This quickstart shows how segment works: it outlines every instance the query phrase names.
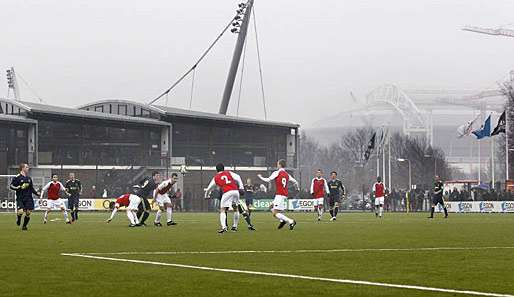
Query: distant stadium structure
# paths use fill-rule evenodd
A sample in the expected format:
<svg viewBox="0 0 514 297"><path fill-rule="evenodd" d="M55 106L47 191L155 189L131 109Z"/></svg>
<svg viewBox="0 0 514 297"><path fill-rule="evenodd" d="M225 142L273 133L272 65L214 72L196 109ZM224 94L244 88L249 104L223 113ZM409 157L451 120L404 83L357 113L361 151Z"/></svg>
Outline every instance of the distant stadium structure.
<svg viewBox="0 0 514 297"><path fill-rule="evenodd" d="M355 103L351 109L329 116L321 121L315 123L313 127L304 129L308 136L314 137L318 142L325 144L338 139L338 135L346 129L362 126L380 127L385 126L394 131L401 131L406 134L424 139L429 143L443 149L450 164L455 167L469 173L478 170L478 143L473 137L457 138L456 128L482 114L484 120L490 113L496 119L504 108L505 100L501 93L496 90L479 91L475 90L415 90L411 89L403 90L396 85L391 84L378 87L367 94L364 100L359 100L352 95ZM480 149L482 170L485 170L490 160L491 138L482 142Z"/></svg>

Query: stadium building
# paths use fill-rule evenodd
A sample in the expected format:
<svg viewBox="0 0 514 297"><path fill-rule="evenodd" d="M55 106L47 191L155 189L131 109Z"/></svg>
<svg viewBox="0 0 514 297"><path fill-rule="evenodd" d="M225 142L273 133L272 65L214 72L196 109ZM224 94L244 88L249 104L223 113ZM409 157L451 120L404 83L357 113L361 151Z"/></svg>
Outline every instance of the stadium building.
<svg viewBox="0 0 514 297"><path fill-rule="evenodd" d="M500 147L497 138L488 138L478 142L474 136L457 137L457 128L476 118L474 129L479 128L487 116L492 114L492 125L496 125L496 121L504 109L505 97L497 90L482 91L476 90L403 90L395 85L386 85L377 88L368 94L364 100L355 100L353 106L344 111L327 117L316 123L312 127L302 129L306 134L322 144L328 145L340 139L342 133L353 130L358 127L369 126L378 129L385 127L391 131L419 137L436 147L441 148L445 153L447 161L451 167L457 169L470 178L476 178L479 167L483 173L489 171L492 156L491 151L492 146ZM495 166L496 178L504 178L504 162L495 157Z"/></svg>
<svg viewBox="0 0 514 297"><path fill-rule="evenodd" d="M0 175L15 174L19 163L26 162L32 166L32 175L36 184L41 185L57 172L63 181L72 170L83 183L83 197L101 197L105 189L109 198L121 194L145 175L154 170L159 170L165 175L181 171L180 187L183 193L182 205L187 210L203 211L209 209L209 203L203 199L203 189L212 177L216 163L221 162L236 170L245 178L250 177L255 181L257 173L266 173L282 158L287 160L289 168L294 171L298 163L297 151L299 126L293 123L273 122L159 106L153 106L125 100L102 100L74 108L62 107L0 98Z"/></svg>

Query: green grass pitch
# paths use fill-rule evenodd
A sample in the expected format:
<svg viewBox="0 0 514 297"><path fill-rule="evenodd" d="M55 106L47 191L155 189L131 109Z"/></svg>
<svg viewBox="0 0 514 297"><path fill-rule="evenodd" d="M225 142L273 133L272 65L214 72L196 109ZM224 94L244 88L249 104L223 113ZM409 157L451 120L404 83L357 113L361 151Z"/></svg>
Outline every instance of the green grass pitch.
<svg viewBox="0 0 514 297"><path fill-rule="evenodd" d="M253 218L257 231L248 231L241 220L238 233L217 234L218 217L216 213L175 213L176 226L157 228L150 225L144 228L129 228L125 213L120 211L112 223L106 224L107 213L81 213L78 224L64 225L60 213L52 213L50 219L60 218L43 226L41 213L34 214L27 233L15 225L15 214L0 214L0 252L1 256L0 283L0 296L110 296L209 296L275 296L465 296L466 294L426 291L416 289L383 287L363 284L353 284L307 279L217 271L209 271L180 267L165 266L148 263L169 263L337 279L354 280L502 294L514 294L514 214L452 214L445 221L439 213L435 220L428 220L425 214L386 214L381 220L368 213L342 213L336 222L328 222L328 215L320 222L315 221L315 214L289 214L299 222L295 230L276 230L277 221L268 213L254 213ZM130 254L100 254L104 257L145 261L138 263L65 256L60 253L111 253L134 252ZM234 251L280 251L280 253L194 254L148 253L153 252ZM379 251L375 249L392 249L387 251ZM428 251L421 248L437 248ZM458 249L436 249L450 247Z"/></svg>

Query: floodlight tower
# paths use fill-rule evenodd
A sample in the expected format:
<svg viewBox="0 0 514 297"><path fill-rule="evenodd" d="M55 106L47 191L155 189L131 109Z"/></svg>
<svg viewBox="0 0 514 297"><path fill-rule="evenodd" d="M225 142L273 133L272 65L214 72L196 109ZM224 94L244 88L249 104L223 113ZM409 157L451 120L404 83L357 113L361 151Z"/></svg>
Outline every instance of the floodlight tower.
<svg viewBox="0 0 514 297"><path fill-rule="evenodd" d="M20 98L19 89L15 72L14 67L9 68L11 69L6 70L7 81L8 85L8 91L12 89L13 91L14 99L18 101Z"/></svg>
<svg viewBox="0 0 514 297"><path fill-rule="evenodd" d="M233 28L231 30L232 33L238 34L238 37L234 51L232 60L225 87L221 104L219 110L219 114L226 114L228 107L233 88L234 82L237 74L238 68L246 37L252 8L254 0L248 0L248 3L240 3L238 6L237 15L234 22L232 24Z"/></svg>

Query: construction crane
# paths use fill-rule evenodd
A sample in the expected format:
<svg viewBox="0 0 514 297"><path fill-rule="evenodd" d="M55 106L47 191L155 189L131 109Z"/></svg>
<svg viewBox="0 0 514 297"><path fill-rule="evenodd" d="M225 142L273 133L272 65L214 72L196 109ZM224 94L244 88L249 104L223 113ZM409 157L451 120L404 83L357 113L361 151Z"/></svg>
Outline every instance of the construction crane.
<svg viewBox="0 0 514 297"><path fill-rule="evenodd" d="M462 30L467 31L478 33L491 35L500 36L514 37L514 30L510 29L502 28L488 28L472 26L466 26L462 28Z"/></svg>
<svg viewBox="0 0 514 297"><path fill-rule="evenodd" d="M499 111L503 110L503 106L496 101L483 100L492 97L503 97L508 95L514 85L514 71L510 71L510 81L509 79L503 82L498 82L498 88L486 90L470 95L458 97L454 96L448 96L436 97L437 102L446 104L457 105L461 105L475 108L479 109L484 107L488 109L493 110Z"/></svg>
<svg viewBox="0 0 514 297"><path fill-rule="evenodd" d="M482 108L484 103L483 100L489 97L500 97L506 95L502 90L498 89L499 90L487 90L471 95L459 97L452 96L436 97L436 101L443 104L458 105L465 106L478 109ZM503 107L496 102L492 101L493 102L486 101L486 108L492 110L500 111Z"/></svg>

